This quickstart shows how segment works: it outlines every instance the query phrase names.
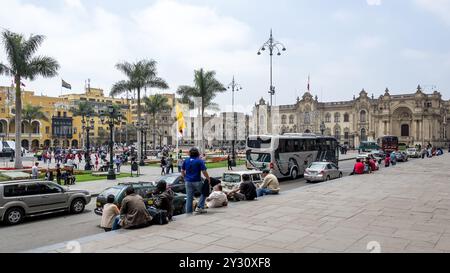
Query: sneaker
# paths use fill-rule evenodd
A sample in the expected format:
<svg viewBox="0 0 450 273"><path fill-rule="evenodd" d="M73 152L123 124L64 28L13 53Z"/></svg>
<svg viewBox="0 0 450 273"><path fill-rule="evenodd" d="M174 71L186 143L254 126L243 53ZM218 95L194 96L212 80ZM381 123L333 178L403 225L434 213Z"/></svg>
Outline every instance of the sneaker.
<svg viewBox="0 0 450 273"><path fill-rule="evenodd" d="M201 208L197 208L195 211L196 214L203 214L208 212L206 210Z"/></svg>

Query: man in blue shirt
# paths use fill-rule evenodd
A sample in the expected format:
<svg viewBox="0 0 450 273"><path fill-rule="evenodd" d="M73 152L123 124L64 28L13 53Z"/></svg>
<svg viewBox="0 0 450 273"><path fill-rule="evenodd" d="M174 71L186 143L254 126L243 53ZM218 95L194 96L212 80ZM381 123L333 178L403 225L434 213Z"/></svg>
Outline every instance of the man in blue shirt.
<svg viewBox="0 0 450 273"><path fill-rule="evenodd" d="M187 200L186 201L186 214L192 214L193 210L193 202L194 194L197 192L201 193L199 204L196 211L198 213L205 213L205 201L207 197L203 189L204 183L208 183L208 187L210 184L210 178L204 161L200 159L200 154L198 148L192 148L189 152L189 158L184 161L182 168L182 175L185 181L186 185ZM201 172L205 176L206 180L202 182Z"/></svg>

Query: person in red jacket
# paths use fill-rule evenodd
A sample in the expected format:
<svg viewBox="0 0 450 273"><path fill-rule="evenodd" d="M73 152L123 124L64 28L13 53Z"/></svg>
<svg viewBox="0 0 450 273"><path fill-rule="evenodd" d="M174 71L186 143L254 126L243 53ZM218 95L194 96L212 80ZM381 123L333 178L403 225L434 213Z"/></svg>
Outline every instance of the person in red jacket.
<svg viewBox="0 0 450 273"><path fill-rule="evenodd" d="M377 169L375 161L371 158L369 160L369 165L370 167L372 172L378 171L377 170Z"/></svg>
<svg viewBox="0 0 450 273"><path fill-rule="evenodd" d="M354 172L356 175L360 175L364 174L364 170L365 166L363 162L362 163L360 159L357 159L356 163L354 167Z"/></svg>

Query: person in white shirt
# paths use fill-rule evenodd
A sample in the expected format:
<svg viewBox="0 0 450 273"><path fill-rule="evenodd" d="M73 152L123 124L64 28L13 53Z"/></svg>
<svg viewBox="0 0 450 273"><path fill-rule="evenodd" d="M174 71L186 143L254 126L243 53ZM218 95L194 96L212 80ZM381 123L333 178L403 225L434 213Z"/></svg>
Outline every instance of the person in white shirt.
<svg viewBox="0 0 450 273"><path fill-rule="evenodd" d="M39 171L38 167L39 163L37 161L34 166L32 168L32 179L38 179Z"/></svg>
<svg viewBox="0 0 450 273"><path fill-rule="evenodd" d="M228 198L226 194L221 190L223 190L221 185L219 184L214 187L214 190L206 200L207 207L210 208L218 208L223 207L228 205Z"/></svg>

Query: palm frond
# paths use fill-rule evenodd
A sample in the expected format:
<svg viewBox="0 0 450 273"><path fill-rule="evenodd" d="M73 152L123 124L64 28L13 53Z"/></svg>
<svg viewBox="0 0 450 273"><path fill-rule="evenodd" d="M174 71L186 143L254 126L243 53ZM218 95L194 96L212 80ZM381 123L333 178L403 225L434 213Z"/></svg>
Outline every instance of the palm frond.
<svg viewBox="0 0 450 273"><path fill-rule="evenodd" d="M30 60L31 56L37 51L39 47L43 42L45 40L45 36L41 35L32 35L28 40L24 41L23 46L22 52L24 56L24 60L26 61Z"/></svg>
<svg viewBox="0 0 450 273"><path fill-rule="evenodd" d="M0 64L0 75L10 76L14 76L12 75L14 74L10 68L5 65L1 63Z"/></svg>
<svg viewBox="0 0 450 273"><path fill-rule="evenodd" d="M123 80L114 84L112 88L111 87L110 95L111 97L115 97L120 95L126 92L130 92L132 89L130 82Z"/></svg>
<svg viewBox="0 0 450 273"><path fill-rule="evenodd" d="M50 57L44 56L39 56L32 58L26 70L26 72L23 76L28 78L32 80L38 75L42 76L46 78L53 77L57 75L58 75L59 64L56 60Z"/></svg>
<svg viewBox="0 0 450 273"><path fill-rule="evenodd" d="M23 36L6 30L2 34L2 42L3 42L6 53L7 58L10 64L10 68L17 73L18 72L25 66L24 58L21 57L21 44L23 40Z"/></svg>

